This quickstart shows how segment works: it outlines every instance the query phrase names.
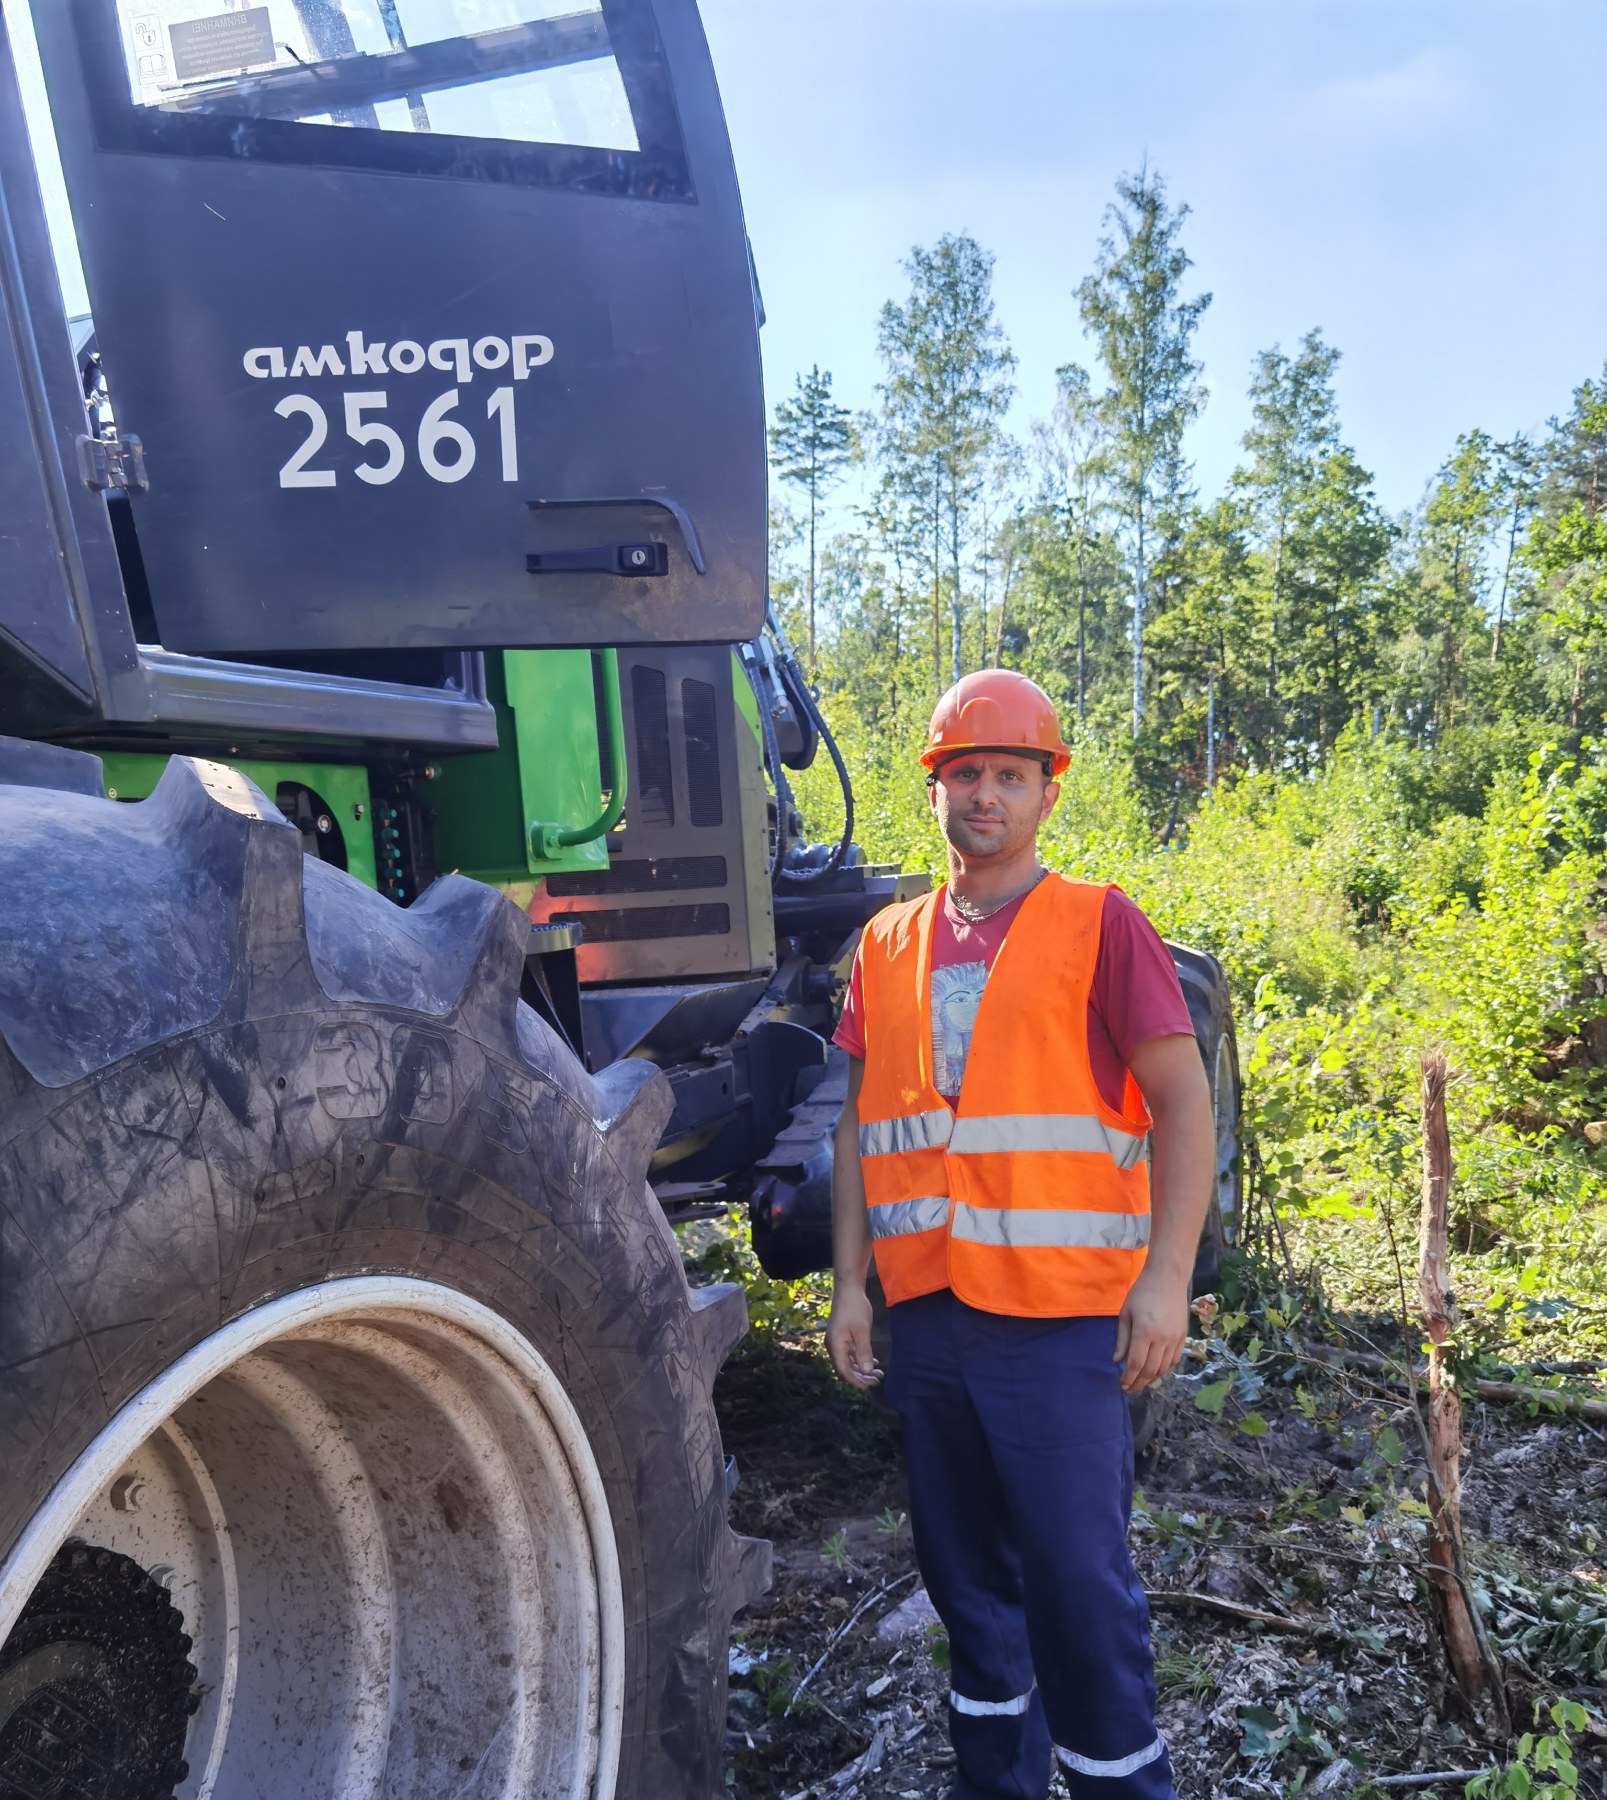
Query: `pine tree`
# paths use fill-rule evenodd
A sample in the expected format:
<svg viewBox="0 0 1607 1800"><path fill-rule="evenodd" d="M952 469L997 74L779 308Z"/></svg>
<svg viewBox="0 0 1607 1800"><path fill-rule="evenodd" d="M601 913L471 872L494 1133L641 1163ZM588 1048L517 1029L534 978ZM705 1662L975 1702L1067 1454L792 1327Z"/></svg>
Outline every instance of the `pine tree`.
<svg viewBox="0 0 1607 1800"><path fill-rule="evenodd" d="M914 248L905 266L913 284L906 303L886 302L878 325L878 349L883 362L881 445L887 475L908 499L928 506L933 554L931 566L935 684L941 681L940 607L942 582L947 579L950 610L950 680L962 673L963 567L977 548L977 510L987 480L1005 450L1003 419L1013 394L1015 359L995 319L991 287L993 260L970 236L944 235L933 249Z"/></svg>
<svg viewBox="0 0 1607 1800"><path fill-rule="evenodd" d="M1295 755L1325 754L1373 691L1384 615L1376 603L1375 583L1394 536L1373 492L1371 476L1344 445L1328 453L1301 494L1289 522L1290 557L1287 625L1280 628L1289 645L1289 743Z"/></svg>
<svg viewBox="0 0 1607 1800"><path fill-rule="evenodd" d="M833 401L831 374L815 366L797 378L795 396L778 403L770 433L771 463L780 479L802 489L807 505L807 662L812 673L817 664L817 532L822 499L859 454L858 434L850 410Z"/></svg>
<svg viewBox="0 0 1607 1800"><path fill-rule="evenodd" d="M1156 619L1149 635L1152 685L1157 703L1151 712L1171 715L1183 729L1161 733L1176 748L1198 737L1198 784L1210 788L1220 767L1243 752L1263 767L1276 766L1283 747L1270 734L1268 711L1256 690L1261 644L1256 625L1257 599L1249 509L1243 498L1231 493L1208 508L1195 510L1173 558L1180 598Z"/></svg>

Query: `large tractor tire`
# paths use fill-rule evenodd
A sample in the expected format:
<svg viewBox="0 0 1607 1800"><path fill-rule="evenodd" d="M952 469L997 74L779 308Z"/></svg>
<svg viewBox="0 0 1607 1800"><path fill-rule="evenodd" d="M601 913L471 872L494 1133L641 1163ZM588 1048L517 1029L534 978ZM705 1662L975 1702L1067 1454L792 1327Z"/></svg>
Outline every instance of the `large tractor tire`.
<svg viewBox="0 0 1607 1800"><path fill-rule="evenodd" d="M1238 1242L1242 1205L1243 1163L1241 1143L1241 1079L1229 987L1220 963L1207 953L1172 944L1171 949L1209 1084L1215 1132L1213 1193L1198 1249L1192 1287L1195 1296L1217 1289L1224 1257Z"/></svg>
<svg viewBox="0 0 1607 1800"><path fill-rule="evenodd" d="M1242 1175L1240 1144L1240 1077L1230 995L1224 971L1213 955L1174 943L1169 944L1210 1088L1214 1128L1214 1184L1191 1279L1191 1293L1195 1298L1218 1289L1225 1252L1237 1241ZM1153 1461L1175 1395L1169 1380L1129 1397L1136 1458L1144 1467Z"/></svg>
<svg viewBox="0 0 1607 1800"><path fill-rule="evenodd" d="M0 806L0 1793L4 1800L204 1800L491 1800L708 1800L721 1791L728 1623L768 1578L768 1547L733 1537L710 1383L746 1321L740 1289L690 1290L644 1171L671 1104L664 1078L639 1061L591 1078L517 996L528 921L490 888L447 877L404 912L303 851L298 833L249 782L222 766L175 758L150 799L126 806L99 797L98 764L0 743L0 785Z"/></svg>

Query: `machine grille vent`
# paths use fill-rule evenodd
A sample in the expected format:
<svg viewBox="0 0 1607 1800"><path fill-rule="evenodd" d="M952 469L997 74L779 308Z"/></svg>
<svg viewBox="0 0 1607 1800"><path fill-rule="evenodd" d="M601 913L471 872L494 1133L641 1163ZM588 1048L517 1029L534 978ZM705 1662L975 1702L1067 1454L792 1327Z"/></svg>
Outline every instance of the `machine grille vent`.
<svg viewBox="0 0 1607 1800"><path fill-rule="evenodd" d="M632 669L632 696L636 741L636 795L631 807L642 826L673 827L675 816L666 679L664 671L639 662Z"/></svg>
<svg viewBox="0 0 1607 1800"><path fill-rule="evenodd" d="M723 817L715 687L707 682L689 678L682 681L682 705L685 728L690 822L694 827L718 827Z"/></svg>
<svg viewBox="0 0 1607 1800"><path fill-rule="evenodd" d="M730 930L730 908L721 902L637 908L631 910L556 913L550 923L575 923L582 928L586 944L727 935Z"/></svg>
<svg viewBox="0 0 1607 1800"><path fill-rule="evenodd" d="M547 879L547 894L554 899L612 894L632 894L695 889L723 888L727 881L727 860L720 856L619 860L603 870L550 875Z"/></svg>

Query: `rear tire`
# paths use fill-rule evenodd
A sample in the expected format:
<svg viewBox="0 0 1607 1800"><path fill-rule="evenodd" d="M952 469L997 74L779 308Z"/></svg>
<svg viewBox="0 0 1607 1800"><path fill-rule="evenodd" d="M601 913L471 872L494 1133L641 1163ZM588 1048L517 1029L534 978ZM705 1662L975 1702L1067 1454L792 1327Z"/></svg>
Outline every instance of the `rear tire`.
<svg viewBox="0 0 1607 1800"><path fill-rule="evenodd" d="M1197 1251L1190 1292L1192 1297L1214 1292L1220 1283L1224 1255L1237 1241L1242 1175L1240 1148L1240 1074L1230 995L1224 971L1212 955L1169 943L1208 1080L1215 1134L1215 1180ZM1161 1391L1164 1381L1129 1398L1136 1459L1144 1469L1152 1465L1163 1437L1172 1395Z"/></svg>
<svg viewBox="0 0 1607 1800"><path fill-rule="evenodd" d="M1196 1296L1218 1288L1224 1255L1237 1244L1242 1207L1241 1081L1230 994L1221 964L1211 955L1174 944L1168 946L1174 958L1209 1085L1215 1133L1215 1180L1196 1258L1191 1292Z"/></svg>
<svg viewBox="0 0 1607 1800"><path fill-rule="evenodd" d="M140 1791L285 1800L524 1791L574 1800L708 1800L721 1789L729 1618L768 1578L768 1547L732 1536L710 1384L746 1319L740 1289L690 1290L644 1172L671 1103L662 1075L637 1063L591 1078L516 995L528 924L511 902L458 877L439 881L406 913L301 851L299 835L247 781L219 766L174 759L152 798L132 807L61 791L0 787L0 1360L0 1686L14 1627L63 1546L82 1541L134 1559L182 1613L199 1679L182 1783Z"/></svg>

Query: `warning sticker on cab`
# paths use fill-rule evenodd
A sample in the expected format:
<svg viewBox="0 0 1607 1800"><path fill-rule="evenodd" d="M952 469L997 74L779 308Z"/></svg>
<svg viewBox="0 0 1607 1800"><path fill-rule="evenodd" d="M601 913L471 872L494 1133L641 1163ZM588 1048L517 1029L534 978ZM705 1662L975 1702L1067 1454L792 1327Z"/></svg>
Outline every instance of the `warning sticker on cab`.
<svg viewBox="0 0 1607 1800"><path fill-rule="evenodd" d="M262 5L188 21L173 21L168 28L176 78L183 81L241 72L276 60L269 7Z"/></svg>

